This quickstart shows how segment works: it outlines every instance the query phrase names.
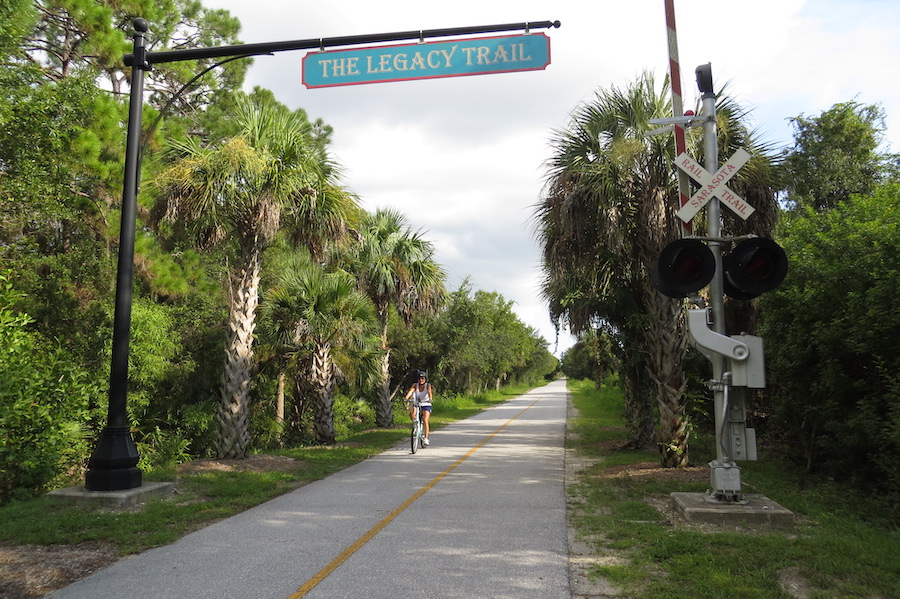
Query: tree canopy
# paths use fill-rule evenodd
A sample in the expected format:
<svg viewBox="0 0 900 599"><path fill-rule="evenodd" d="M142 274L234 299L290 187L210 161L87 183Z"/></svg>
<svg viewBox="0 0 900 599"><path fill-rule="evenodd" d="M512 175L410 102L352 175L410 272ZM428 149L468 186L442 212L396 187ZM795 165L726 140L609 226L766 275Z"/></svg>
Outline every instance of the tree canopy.
<svg viewBox="0 0 900 599"><path fill-rule="evenodd" d="M877 105L863 105L855 101L836 104L816 117L798 116L791 120L795 129L793 147L784 153L785 180L787 184L787 201L793 207L811 207L816 210L831 209L848 200L852 194L870 194L885 176L885 157L877 152L885 129L883 109Z"/></svg>

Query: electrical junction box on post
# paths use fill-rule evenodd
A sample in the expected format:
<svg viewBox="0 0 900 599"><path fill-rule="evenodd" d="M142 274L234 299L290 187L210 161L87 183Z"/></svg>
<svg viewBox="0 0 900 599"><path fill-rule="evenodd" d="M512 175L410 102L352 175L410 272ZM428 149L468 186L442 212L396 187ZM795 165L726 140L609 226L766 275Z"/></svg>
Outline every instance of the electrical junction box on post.
<svg viewBox="0 0 900 599"><path fill-rule="evenodd" d="M763 339L757 336L745 335L733 335L732 339L742 342L748 347L749 351L746 359L742 360L732 359L730 363L732 375L732 386L760 389L765 388L765 371Z"/></svg>
<svg viewBox="0 0 900 599"><path fill-rule="evenodd" d="M741 488L740 467L733 463L720 461L716 460L709 463L710 469L710 484L712 488L712 492L716 499L730 501L738 501L742 499Z"/></svg>
<svg viewBox="0 0 900 599"><path fill-rule="evenodd" d="M744 422L738 423L729 423L731 457L736 461L756 461L757 457L756 438L755 429L746 427Z"/></svg>
<svg viewBox="0 0 900 599"><path fill-rule="evenodd" d="M727 417L728 421L726 442L728 448L727 453L736 461L756 461L757 457L755 429L746 427L747 415L746 405L747 401L747 388L731 386L729 390L727 403L728 409Z"/></svg>

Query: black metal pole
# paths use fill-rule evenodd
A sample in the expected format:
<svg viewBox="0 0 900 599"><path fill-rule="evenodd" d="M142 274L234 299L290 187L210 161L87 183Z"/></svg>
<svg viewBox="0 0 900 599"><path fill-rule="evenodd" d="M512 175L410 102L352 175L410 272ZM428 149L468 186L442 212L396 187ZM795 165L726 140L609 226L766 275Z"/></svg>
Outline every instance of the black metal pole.
<svg viewBox="0 0 900 599"><path fill-rule="evenodd" d="M144 71L149 69L146 54L144 35L150 29L146 20L140 18L135 20L134 48L128 122L118 260L108 412L108 422L89 461L85 487L91 491L109 491L129 489L142 486L142 474L137 465L139 456L128 426L127 410L128 359L129 353L137 192L142 115Z"/></svg>
<svg viewBox="0 0 900 599"><path fill-rule="evenodd" d="M248 44L206 48L152 52L146 53L146 60L151 64L208 58L218 58L232 56L246 56L270 54L274 52L343 46L442 37L511 31L528 31L532 29L560 28L560 21L536 21L504 24L423 30L363 35ZM126 66L131 66L136 54L125 54L124 59Z"/></svg>

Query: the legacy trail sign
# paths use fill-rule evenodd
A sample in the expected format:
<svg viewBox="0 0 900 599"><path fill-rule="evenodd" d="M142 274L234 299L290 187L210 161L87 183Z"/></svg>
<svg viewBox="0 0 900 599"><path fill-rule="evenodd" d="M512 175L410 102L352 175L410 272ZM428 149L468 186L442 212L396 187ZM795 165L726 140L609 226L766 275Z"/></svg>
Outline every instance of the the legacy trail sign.
<svg viewBox="0 0 900 599"><path fill-rule="evenodd" d="M443 41L313 52L304 56L302 81L307 88L314 88L409 80L537 70L544 70L550 63L550 39L544 34L528 34Z"/></svg>

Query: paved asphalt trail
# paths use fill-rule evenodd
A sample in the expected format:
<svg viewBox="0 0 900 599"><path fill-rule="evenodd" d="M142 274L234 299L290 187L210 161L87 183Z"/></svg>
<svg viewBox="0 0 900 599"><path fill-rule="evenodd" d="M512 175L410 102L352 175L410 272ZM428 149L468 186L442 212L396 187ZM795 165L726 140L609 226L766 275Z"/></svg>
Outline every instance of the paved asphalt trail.
<svg viewBox="0 0 900 599"><path fill-rule="evenodd" d="M184 537L177 542L126 559L47 596L53 599L301 599L401 599L414 597L418 599L570 599L564 489L565 382L558 381L432 433L432 446L411 455L408 442L338 473ZM434 410L441 411L439 396Z"/></svg>

